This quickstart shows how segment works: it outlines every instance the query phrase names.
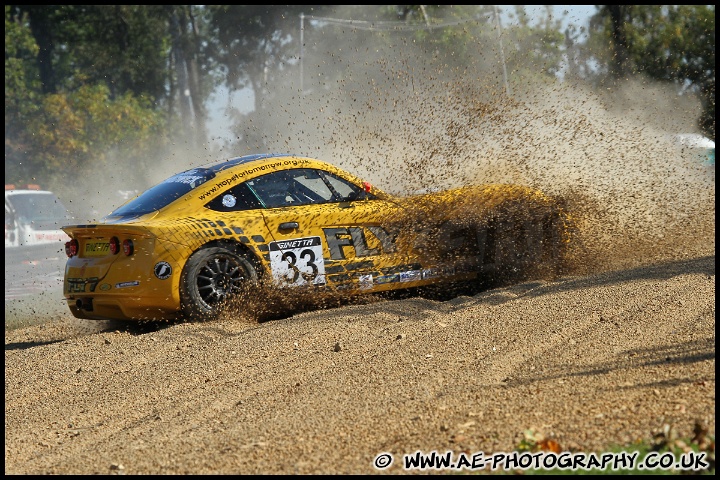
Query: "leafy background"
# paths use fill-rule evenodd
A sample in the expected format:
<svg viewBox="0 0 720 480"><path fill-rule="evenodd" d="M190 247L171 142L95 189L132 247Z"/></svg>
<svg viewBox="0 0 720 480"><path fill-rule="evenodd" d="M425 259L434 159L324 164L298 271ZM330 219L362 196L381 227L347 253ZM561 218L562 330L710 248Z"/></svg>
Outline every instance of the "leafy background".
<svg viewBox="0 0 720 480"><path fill-rule="evenodd" d="M714 139L715 6L711 5L678 6L600 5L586 26L566 25L547 7L543 14L530 17L522 6L173 5L163 6L121 5L5 5L5 183L38 183L57 192L80 217L101 217L123 201L113 193L119 190L141 190L181 169L247 153L281 151L319 157L359 171L387 189L401 193L479 180L509 180L546 186L552 184L522 162L529 141L546 149L534 155L575 164L578 147L573 132L595 139L642 133L642 145L624 144L622 149L652 148L660 134L694 130ZM219 90L253 92L252 108L243 110L231 104L222 114L223 136L207 129L214 113L208 110ZM459 169L458 160L487 157L496 161ZM605 163L603 158L590 150L584 155L595 164ZM598 113L608 118L600 124L587 120ZM515 20L502 26L498 13ZM619 119L634 123L610 128ZM531 125L539 120L545 123L543 131Z"/></svg>

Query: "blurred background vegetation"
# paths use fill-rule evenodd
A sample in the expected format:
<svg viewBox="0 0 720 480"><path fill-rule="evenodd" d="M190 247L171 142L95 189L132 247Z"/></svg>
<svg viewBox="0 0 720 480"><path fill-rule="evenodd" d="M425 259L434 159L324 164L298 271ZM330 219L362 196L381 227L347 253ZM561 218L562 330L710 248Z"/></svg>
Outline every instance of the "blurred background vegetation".
<svg viewBox="0 0 720 480"><path fill-rule="evenodd" d="M72 177L83 183L90 175L111 173L131 185L141 185L163 149L176 144L208 150L217 149L210 126L213 94L220 88L232 93L251 88L254 103L249 109L225 114L227 128L232 134L225 144L256 145L261 152L265 135L278 135L283 122L266 120L266 113L283 106L288 91L317 96L330 89L367 90L364 80L346 74L349 64L339 61L317 81L317 69L343 55L342 48L330 49L333 39L326 31L334 24L351 45L364 45L370 36L392 49L398 38L376 34L380 30L404 30L403 42L411 42L427 54L429 61L460 69L484 54L473 47L483 35L489 43L502 39L503 63L494 62L492 77L507 95L527 82L574 81L595 89L613 90L631 78L645 77L672 86L678 94L698 98L697 130L715 140L715 5L599 5L586 27L564 27L548 6L545 18L527 19L521 6L442 6L400 5L343 7L341 19L336 5L5 5L5 183L39 183L49 189L62 190ZM368 70L382 63L383 49L361 51ZM517 20L510 25L501 26L497 16L500 9ZM249 130L242 127L252 121L264 128ZM300 57L313 58L313 73Z"/></svg>

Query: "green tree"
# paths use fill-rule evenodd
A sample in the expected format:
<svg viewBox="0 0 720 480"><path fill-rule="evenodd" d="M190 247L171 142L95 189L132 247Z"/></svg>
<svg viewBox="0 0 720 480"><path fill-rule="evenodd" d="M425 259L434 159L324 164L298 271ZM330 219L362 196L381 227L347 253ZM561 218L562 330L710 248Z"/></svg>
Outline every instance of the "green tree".
<svg viewBox="0 0 720 480"><path fill-rule="evenodd" d="M84 175L102 175L109 172L131 177L136 181L141 179L147 164L139 154L144 155L153 151L158 137L162 132L162 113L152 109L149 100L136 97L130 93L113 98L104 83L92 86L82 86L76 92L44 95L40 111L28 122L28 129L33 132L36 139L33 149L38 168L35 173L50 179L58 172L80 172ZM131 165L125 165L126 160L132 160Z"/></svg>
<svg viewBox="0 0 720 480"><path fill-rule="evenodd" d="M248 87L257 93L255 100L255 110L262 110L263 97L260 92L268 93L265 85L280 83L283 74L290 65L297 64L300 17L301 13L321 12L325 6L301 5L212 5L207 7L214 55L224 72L224 80L227 87L233 91ZM311 29L309 24L304 28Z"/></svg>
<svg viewBox="0 0 720 480"><path fill-rule="evenodd" d="M300 51L299 44L301 14L316 14L334 6L292 5L206 5L210 43L207 48L209 58L216 62L222 75L224 85L231 93L248 87L254 94L254 109L247 115L234 115L230 112L232 120L241 124L252 123L258 127L254 132L247 132L241 140L254 144L262 149L269 131L264 128L273 129L278 125L263 114L282 101L278 92L294 89ZM312 30L312 25L306 22L305 31Z"/></svg>
<svg viewBox="0 0 720 480"><path fill-rule="evenodd" d="M42 95L36 60L39 48L32 35L25 16L19 13L13 14L10 6L5 5L5 176L6 182L16 182L28 180L27 175L22 175L23 165L21 159L24 158L23 152L29 149L33 141L32 134L24 126L39 108L39 100Z"/></svg>
<svg viewBox="0 0 720 480"><path fill-rule="evenodd" d="M37 60L44 93L55 93L59 91L73 91L84 85L105 83L113 96L128 93L149 98L157 108L163 108L167 111L169 123L183 140L192 138L198 146L206 142L205 127L207 116L205 105L214 84L202 45L208 43L203 37L203 7L183 5L86 5L28 6L13 6L15 10L26 13L32 31L40 48Z"/></svg>
<svg viewBox="0 0 720 480"><path fill-rule="evenodd" d="M111 156L128 172L139 173L160 147L172 141L169 131L186 143L202 146L205 142L206 101L215 78L205 73L210 70L203 58L203 17L196 22L196 12L203 9L191 6L5 6L6 34L6 180L27 181L34 177L43 183L54 182L67 171L89 171L102 164Z"/></svg>
<svg viewBox="0 0 720 480"><path fill-rule="evenodd" d="M279 124L275 119L268 119L267 112L278 109L294 95L304 96L308 104L323 103L329 93L349 107L367 104L381 92L396 94L417 74L424 80L436 78L451 89L453 82L463 75L478 79L484 88L503 89L496 9L491 6L422 6L416 5L348 6L337 11L337 6L303 6L208 6L215 55L225 74L225 84L232 91L248 88L255 93L255 108L247 115L235 117L237 131L242 131L241 124L254 125L257 138L242 138L248 143L261 146ZM512 80L524 85L530 75L541 81L554 81L561 65L564 36L557 30L560 20L552 20L548 17L534 26L527 21L503 34L503 41L507 42L507 64ZM498 75L478 74L496 69Z"/></svg>
<svg viewBox="0 0 720 480"><path fill-rule="evenodd" d="M164 7L168 23L171 45L169 61L170 71L166 72L166 83L170 85L168 96L169 100L168 117L174 130L179 132L181 138L194 138L195 147L203 145L207 142L207 132L206 125L208 117L206 105L210 95L222 78L217 72L219 68L213 43L210 36L209 21L209 12L206 6L174 5ZM179 115L176 115L175 102L179 108ZM180 124L174 122L179 118Z"/></svg>
<svg viewBox="0 0 720 480"><path fill-rule="evenodd" d="M591 35L589 45L596 52L596 59L601 67L598 73L601 79L616 81L635 75L642 75L675 85L679 94L697 95L702 105L702 112L699 116L698 125L705 134L715 139L715 5L630 5L614 6L606 5L601 7L596 15L591 19L590 28ZM606 44L609 48L596 48Z"/></svg>

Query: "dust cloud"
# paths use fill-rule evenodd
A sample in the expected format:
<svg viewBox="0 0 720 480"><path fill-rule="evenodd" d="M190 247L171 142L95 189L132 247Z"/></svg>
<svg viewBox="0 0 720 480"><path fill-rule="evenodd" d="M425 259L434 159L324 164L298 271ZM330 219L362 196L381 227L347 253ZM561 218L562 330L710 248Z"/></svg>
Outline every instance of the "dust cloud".
<svg viewBox="0 0 720 480"><path fill-rule="evenodd" d="M370 24L336 25L308 17L302 63L303 79L299 78L299 62L287 66L263 94L264 114L233 115L238 121L235 134L221 148L180 145L148 165L141 191L181 170L251 153L283 152L323 159L357 174L386 191L400 196L473 184L514 183L534 187L564 200L580 224L577 272L626 267L681 257L714 254L714 167L703 166L694 153L680 150L668 137L673 134L694 132L700 105L690 97L678 96L675 90L638 77L606 89L593 89L551 76L521 52L503 52L492 20L457 24L456 35L463 37L465 52L476 52L468 62L417 47L411 30L386 30ZM95 183L93 206L98 219L123 202L102 193L132 186L110 179L106 185ZM502 66L505 61L522 66L522 71L511 71L507 89L503 81ZM353 17L340 9L328 16L341 19Z"/></svg>
<svg viewBox="0 0 720 480"><path fill-rule="evenodd" d="M682 150L670 139L673 134L696 132L695 122L701 106L689 96L678 96L675 90L639 77L616 84L610 89L593 89L543 74L541 66L525 65L526 79L518 72L506 91L503 84L501 57L495 33L489 34L490 24L474 24L461 29L469 41L465 49L479 52L475 61L463 65L416 47L407 32L370 31L326 25L306 34L304 90L300 92L295 74L287 76L290 87L272 93L284 99L263 118L238 126L242 138L262 138L262 144L244 143L239 149L288 152L322 159L354 172L390 193L401 195L438 190L471 184L514 183L535 187L562 200L578 222L574 272L587 273L704 255L714 255L715 206L714 167L703 165L696 152ZM523 61L515 52L515 65Z"/></svg>

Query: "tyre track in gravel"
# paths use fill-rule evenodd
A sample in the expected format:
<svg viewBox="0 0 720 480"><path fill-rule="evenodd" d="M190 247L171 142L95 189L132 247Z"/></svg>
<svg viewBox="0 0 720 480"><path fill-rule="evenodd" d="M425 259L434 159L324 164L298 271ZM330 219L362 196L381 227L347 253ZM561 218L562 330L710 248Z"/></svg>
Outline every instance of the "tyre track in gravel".
<svg viewBox="0 0 720 480"><path fill-rule="evenodd" d="M115 331L112 323L87 330L58 323L6 333L6 473L375 473L371 463L377 452L392 452L397 461L387 472L402 473L398 456L416 451L509 451L516 447L526 428L557 439L564 448L595 449L644 437L667 421L688 433L697 419L714 429L714 256L699 259L551 282L531 282L442 302L413 298L299 313L290 318L252 324L235 318L206 324L177 324L156 330Z"/></svg>
<svg viewBox="0 0 720 480"><path fill-rule="evenodd" d="M595 308L582 308L583 305L594 307L590 297L598 294L593 289L583 293L585 298L578 298L576 291L557 298L563 308L543 309L525 298L529 293L534 296L552 293L555 288L551 285L536 286L532 285L520 285L488 296L486 300L501 297L495 306L487 309L486 317L492 318L494 309L503 309L506 315L509 308L512 312L515 303L522 302L517 323L508 327L513 331L534 330L533 344L515 346L524 353L519 359L515 352L497 355L490 365L483 366L489 371L494 372L488 385L496 384L516 374L519 366L532 362L541 363L543 357L556 358L566 350L557 348L566 344L579 347L590 348L598 342L612 345L615 351L606 356L613 358L627 349L627 342L632 341L633 335L625 335L621 346L612 339L633 328L639 335L646 326L642 324L648 310L682 320L680 325L669 322L659 325L655 333L658 337L666 336L672 332L692 331L692 324L708 310L708 305L686 305L681 301L674 301L673 298L686 298L694 294L712 294L712 288L699 289L693 282L691 287L684 283L675 281L663 284L649 280L632 284L630 290L623 284L617 285L613 290L602 293L607 297L612 297L612 302L601 298L602 311ZM566 359L568 366L578 367L576 354ZM522 321L545 314L546 322ZM507 351L516 338L509 338L502 350ZM574 303L579 306L570 313L566 309ZM560 326L554 322L559 317L564 317ZM634 348L639 349L643 346L640 340ZM591 356L596 362L605 358ZM711 287L711 282L702 282L706 287ZM646 291L654 292L647 296ZM537 340L546 338L546 342Z"/></svg>

